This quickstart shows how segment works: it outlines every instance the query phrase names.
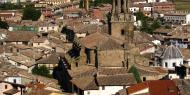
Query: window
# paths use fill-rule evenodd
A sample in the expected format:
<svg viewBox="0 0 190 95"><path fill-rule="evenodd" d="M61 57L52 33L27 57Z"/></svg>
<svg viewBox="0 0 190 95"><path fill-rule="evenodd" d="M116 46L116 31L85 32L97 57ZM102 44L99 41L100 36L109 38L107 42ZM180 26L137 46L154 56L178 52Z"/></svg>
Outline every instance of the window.
<svg viewBox="0 0 190 95"><path fill-rule="evenodd" d="M173 67L177 66L176 65L176 63L173 63Z"/></svg>
<svg viewBox="0 0 190 95"><path fill-rule="evenodd" d="M21 66L21 63L17 63L17 66Z"/></svg>
<svg viewBox="0 0 190 95"><path fill-rule="evenodd" d="M143 81L146 81L146 77L143 77Z"/></svg>
<svg viewBox="0 0 190 95"><path fill-rule="evenodd" d="M17 49L17 52L19 52L19 49Z"/></svg>
<svg viewBox="0 0 190 95"><path fill-rule="evenodd" d="M7 87L9 86L5 85L5 89L9 88Z"/></svg>
<svg viewBox="0 0 190 95"><path fill-rule="evenodd" d="M90 95L90 91L87 91L87 95Z"/></svg>
<svg viewBox="0 0 190 95"><path fill-rule="evenodd" d="M165 63L165 67L168 67L168 63L166 61Z"/></svg>
<svg viewBox="0 0 190 95"><path fill-rule="evenodd" d="M105 90L105 86L102 86L102 90Z"/></svg>
<svg viewBox="0 0 190 95"><path fill-rule="evenodd" d="M125 32L123 28L121 31L121 35L125 35Z"/></svg>
<svg viewBox="0 0 190 95"><path fill-rule="evenodd" d="M13 82L16 83L16 79L14 79Z"/></svg>

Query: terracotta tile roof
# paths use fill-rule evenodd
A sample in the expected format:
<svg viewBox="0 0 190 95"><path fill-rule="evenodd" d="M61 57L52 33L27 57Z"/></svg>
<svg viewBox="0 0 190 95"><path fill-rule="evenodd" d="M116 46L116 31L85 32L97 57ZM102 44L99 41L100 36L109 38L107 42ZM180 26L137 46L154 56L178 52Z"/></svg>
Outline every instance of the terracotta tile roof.
<svg viewBox="0 0 190 95"><path fill-rule="evenodd" d="M180 95L178 93L179 91L174 82L170 80L155 80L157 81L152 81L148 82L150 93L150 95L156 95L158 93L161 95Z"/></svg>
<svg viewBox="0 0 190 95"><path fill-rule="evenodd" d="M131 2L143 2L147 0L145 0L131 0Z"/></svg>
<svg viewBox="0 0 190 95"><path fill-rule="evenodd" d="M137 83L135 80L134 75L130 73L126 74L116 75L111 75L105 76L107 75L101 75L97 77L98 85L105 86L129 86L133 85Z"/></svg>
<svg viewBox="0 0 190 95"><path fill-rule="evenodd" d="M95 82L94 77L82 77L80 78L79 78L71 80L72 83L76 86L82 90L98 90L98 87L96 83Z"/></svg>
<svg viewBox="0 0 190 95"><path fill-rule="evenodd" d="M164 37L160 35L153 35L153 36L156 40L163 41L164 41Z"/></svg>
<svg viewBox="0 0 190 95"><path fill-rule="evenodd" d="M71 77L76 78L78 78L88 76L93 76L94 72L96 73L98 71L94 68L96 67L91 66L83 65L82 66L76 67L72 66L71 70L68 70L69 73Z"/></svg>
<svg viewBox="0 0 190 95"><path fill-rule="evenodd" d="M149 81L137 84L132 86L128 88L127 89L129 94L132 94L133 93L141 90L147 88L149 89L149 95L157 95L159 92L159 95L180 95L178 94L179 92L179 91L177 87L176 87L174 82L171 80L156 80L154 81Z"/></svg>
<svg viewBox="0 0 190 95"><path fill-rule="evenodd" d="M152 4L148 3L141 3L139 4L130 4L130 7L137 7L141 8L148 7L152 7Z"/></svg>
<svg viewBox="0 0 190 95"><path fill-rule="evenodd" d="M33 32L24 31L20 31L18 32L7 32L7 38L4 40L7 42L23 42L24 41L28 42L37 34Z"/></svg>
<svg viewBox="0 0 190 95"><path fill-rule="evenodd" d="M123 42L124 43L125 42L119 39L113 38L115 37L109 36L110 35L103 33L97 32L95 33L94 33L85 37L85 38L80 39L81 44L85 47L91 49L95 49L96 47L100 50L104 50L115 49L122 49Z"/></svg>
<svg viewBox="0 0 190 95"><path fill-rule="evenodd" d="M145 82L141 83L139 83L128 88L127 89L128 94L130 94L134 93L138 91L145 90L143 89L149 88L147 83Z"/></svg>
<svg viewBox="0 0 190 95"><path fill-rule="evenodd" d="M20 51L20 55L21 54L27 57L37 60L41 59L44 54L41 52L34 51L33 49L31 50Z"/></svg>
<svg viewBox="0 0 190 95"><path fill-rule="evenodd" d="M169 29L168 29L164 27L161 27L157 29L153 32L156 33L169 33L173 31L173 28Z"/></svg>
<svg viewBox="0 0 190 95"><path fill-rule="evenodd" d="M12 55L14 56L10 56L9 59L10 60L17 62L28 67L30 67L36 64L34 61L35 60L32 60L29 58L25 56L21 55Z"/></svg>
<svg viewBox="0 0 190 95"><path fill-rule="evenodd" d="M187 49L183 48L180 48L180 50L185 60L186 60L190 59L190 49L186 48Z"/></svg>
<svg viewBox="0 0 190 95"><path fill-rule="evenodd" d="M31 89L31 91L29 91L23 94L24 95L70 95L72 94L67 94L59 92L49 90L43 89Z"/></svg>
<svg viewBox="0 0 190 95"><path fill-rule="evenodd" d="M60 56L58 54L54 53L52 54L46 58L43 58L37 61L38 64L58 64L59 62L59 58Z"/></svg>
<svg viewBox="0 0 190 95"><path fill-rule="evenodd" d="M13 95L19 92L19 90L15 89L12 89L8 90L4 92L3 93L3 94L12 95Z"/></svg>
<svg viewBox="0 0 190 95"><path fill-rule="evenodd" d="M84 77L73 79L70 81L74 84L79 88L83 90L97 90L99 86L128 86L136 84L135 78L134 78L133 74L127 73L129 74L117 75L97 75L97 77L90 76Z"/></svg>
<svg viewBox="0 0 190 95"><path fill-rule="evenodd" d="M0 76L6 77L13 76L19 76L23 78L26 78L32 81L33 79L33 81L37 80L41 83L45 84L46 87L50 87L60 90L60 86L58 85L58 81L54 79L41 76L37 75L33 75L33 74L27 72L26 70L20 69L14 66L10 65L6 63L7 64L4 64L0 65Z"/></svg>
<svg viewBox="0 0 190 95"><path fill-rule="evenodd" d="M33 37L31 40L31 42L36 43L44 43L47 39L48 38L38 37Z"/></svg>
<svg viewBox="0 0 190 95"><path fill-rule="evenodd" d="M174 3L170 2L157 2L153 3L153 6L163 6L172 5L176 5Z"/></svg>
<svg viewBox="0 0 190 95"><path fill-rule="evenodd" d="M101 75L112 75L123 74L127 74L128 72L127 68L122 68L124 67L118 68L103 68L103 67L99 69L98 73Z"/></svg>
<svg viewBox="0 0 190 95"><path fill-rule="evenodd" d="M152 36L144 32L135 31L134 34L134 35L133 39L136 44L148 43L152 43L150 42L154 40L154 39L155 38L151 37Z"/></svg>
<svg viewBox="0 0 190 95"><path fill-rule="evenodd" d="M152 67L140 65L137 64L135 65L138 71L141 76L147 76L154 75L152 76L157 75L167 75L168 73L168 71L167 70L160 67Z"/></svg>
<svg viewBox="0 0 190 95"><path fill-rule="evenodd" d="M180 93L180 95L190 95L190 80L188 79L173 79L175 80L171 80L175 82L176 86L178 86Z"/></svg>

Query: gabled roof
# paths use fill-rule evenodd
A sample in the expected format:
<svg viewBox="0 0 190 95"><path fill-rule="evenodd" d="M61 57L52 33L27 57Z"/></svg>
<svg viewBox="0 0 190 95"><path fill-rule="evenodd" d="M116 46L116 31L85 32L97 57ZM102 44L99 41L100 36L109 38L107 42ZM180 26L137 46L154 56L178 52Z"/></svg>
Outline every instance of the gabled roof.
<svg viewBox="0 0 190 95"><path fill-rule="evenodd" d="M113 37L107 34L99 32L95 32L97 33L94 33L85 37L86 38L82 38L80 41L82 45L83 46L90 49L96 49L96 47L100 50L105 50L118 49L122 49L122 44L123 46L124 41Z"/></svg>
<svg viewBox="0 0 190 95"><path fill-rule="evenodd" d="M70 81L79 88L83 90L97 90L99 86L128 86L133 85L137 83L135 80L134 75L130 73L126 74L116 75L97 75L96 77L94 76L95 77L91 76L84 77L73 79Z"/></svg>
<svg viewBox="0 0 190 95"><path fill-rule="evenodd" d="M94 77L89 77L91 76L87 77L84 77L76 79L71 80L72 83L76 85L76 86L82 90L97 90L98 88L97 84L95 82Z"/></svg>
<svg viewBox="0 0 190 95"><path fill-rule="evenodd" d="M37 61L38 64L58 64L59 62L59 55L55 53L52 54L46 58L43 58Z"/></svg>

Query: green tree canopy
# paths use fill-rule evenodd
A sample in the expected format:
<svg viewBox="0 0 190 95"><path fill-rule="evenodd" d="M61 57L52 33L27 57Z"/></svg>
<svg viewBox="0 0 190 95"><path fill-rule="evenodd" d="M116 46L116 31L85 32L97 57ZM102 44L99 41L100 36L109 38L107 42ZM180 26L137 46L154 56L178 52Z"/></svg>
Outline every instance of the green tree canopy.
<svg viewBox="0 0 190 95"><path fill-rule="evenodd" d="M46 66L44 65L38 67L36 66L32 69L32 73L35 74L47 77L52 77L50 74L50 72Z"/></svg>
<svg viewBox="0 0 190 95"><path fill-rule="evenodd" d="M140 20L142 24L140 28L140 31L145 32L151 34L153 33L153 31L161 26L161 22L160 19L155 19L155 20L151 18L146 16L141 12L138 12L134 14L136 17L137 22L139 20Z"/></svg>
<svg viewBox="0 0 190 95"><path fill-rule="evenodd" d="M34 7L30 6L26 6L26 7L23 12L23 16L22 19L25 20L31 20L36 21L40 18L41 14L40 10L36 10Z"/></svg>
<svg viewBox="0 0 190 95"><path fill-rule="evenodd" d="M2 21L0 21L0 29L8 29L9 27L9 26L6 22Z"/></svg>
<svg viewBox="0 0 190 95"><path fill-rule="evenodd" d="M137 83L141 83L142 81L140 77L140 75L138 71L134 65L132 66L131 67L128 72L129 73L133 73L134 76L137 82Z"/></svg>

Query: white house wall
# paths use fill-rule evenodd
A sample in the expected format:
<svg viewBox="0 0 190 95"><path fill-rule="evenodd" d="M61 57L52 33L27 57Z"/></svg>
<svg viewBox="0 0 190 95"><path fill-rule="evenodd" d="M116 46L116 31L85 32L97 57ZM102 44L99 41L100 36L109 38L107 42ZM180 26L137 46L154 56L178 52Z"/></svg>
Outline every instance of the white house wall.
<svg viewBox="0 0 190 95"><path fill-rule="evenodd" d="M190 24L190 14L189 14L187 15L186 16L186 24Z"/></svg>
<svg viewBox="0 0 190 95"><path fill-rule="evenodd" d="M148 0L148 3L152 3L156 2L156 0Z"/></svg>
<svg viewBox="0 0 190 95"><path fill-rule="evenodd" d="M119 91L120 90L124 89L123 88L123 86L105 86L105 88L103 91L101 86L100 88L99 86L99 90L90 90L84 91L84 95L112 95ZM127 88L127 87L126 86L126 88Z"/></svg>
<svg viewBox="0 0 190 95"><path fill-rule="evenodd" d="M9 77L5 78L5 81L9 82L14 83L14 80L16 80L16 84L21 84L22 82L21 81L21 77L14 76L16 77L13 76L11 77Z"/></svg>
<svg viewBox="0 0 190 95"><path fill-rule="evenodd" d="M10 60L9 61L10 63L18 68L19 68L23 69L28 70L28 67L24 65L20 64L20 66L17 65L17 62Z"/></svg>
<svg viewBox="0 0 190 95"><path fill-rule="evenodd" d="M175 69L175 67L173 67L173 63L176 63L176 66L180 66L180 64L183 64L183 59L181 58L177 58L175 59L166 59L162 60L162 67L165 68L171 69ZM165 65L166 61L168 66L166 67Z"/></svg>

